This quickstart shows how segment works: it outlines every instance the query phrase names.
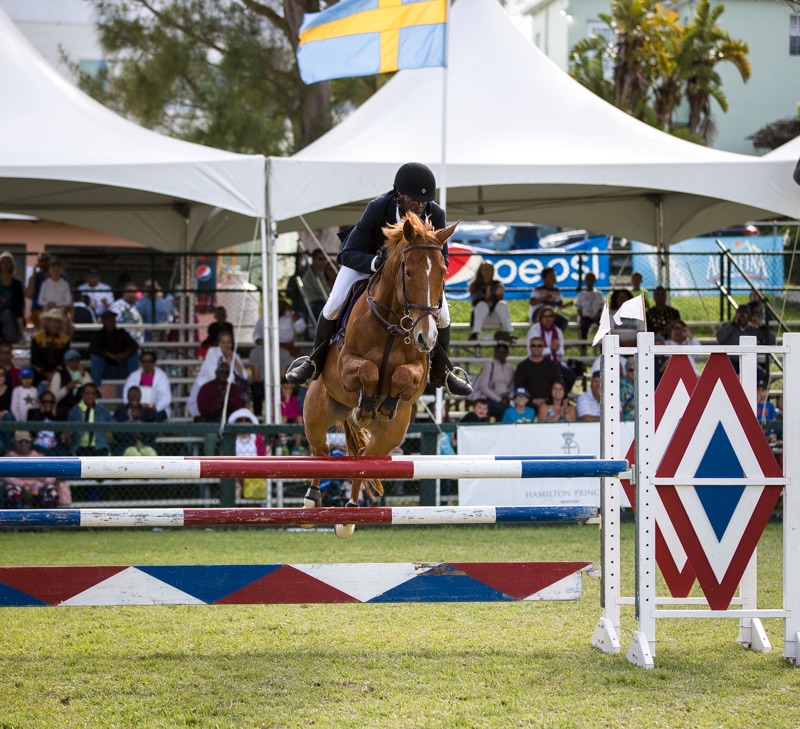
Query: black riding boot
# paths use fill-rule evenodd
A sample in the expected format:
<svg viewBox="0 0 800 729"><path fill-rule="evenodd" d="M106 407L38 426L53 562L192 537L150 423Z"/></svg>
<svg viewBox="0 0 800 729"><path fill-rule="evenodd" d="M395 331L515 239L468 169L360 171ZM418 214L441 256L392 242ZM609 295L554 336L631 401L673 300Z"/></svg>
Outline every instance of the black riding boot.
<svg viewBox="0 0 800 729"><path fill-rule="evenodd" d="M448 356L451 330L449 326L438 330L437 343L431 356L429 379L431 384L436 388L446 386L453 395L466 397L472 394L473 389L468 380L457 376L452 370L448 369L449 361Z"/></svg>
<svg viewBox="0 0 800 729"><path fill-rule="evenodd" d="M319 318L315 334L314 349L311 355L297 358L290 366L286 374L286 380L293 384L305 384L313 377L322 371L331 338L336 334L337 322L329 320L321 315Z"/></svg>

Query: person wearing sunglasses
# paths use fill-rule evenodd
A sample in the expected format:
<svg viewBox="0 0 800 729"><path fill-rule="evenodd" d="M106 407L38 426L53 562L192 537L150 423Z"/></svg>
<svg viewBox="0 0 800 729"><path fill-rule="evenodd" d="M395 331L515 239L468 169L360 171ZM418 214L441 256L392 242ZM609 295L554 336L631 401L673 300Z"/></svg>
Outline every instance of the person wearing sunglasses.
<svg viewBox="0 0 800 729"><path fill-rule="evenodd" d="M170 419L171 401L171 384L168 376L164 370L156 366L157 359L155 351L150 349L144 349L141 354L139 362L141 366L127 377L123 390L123 401L128 402L130 388L137 387L141 392L141 407L151 413L153 422L162 422Z"/></svg>
<svg viewBox="0 0 800 729"><path fill-rule="evenodd" d="M529 341L530 356L518 364L515 373L515 389L524 388L529 394L532 408L537 409L550 397L552 382L561 381L561 373L558 363L548 358L543 355L545 344L543 339L539 336L534 336Z"/></svg>
<svg viewBox="0 0 800 729"><path fill-rule="evenodd" d="M40 430L34 434L34 441L33 446L35 450L45 456L58 455L69 455L69 450L62 445L69 439L60 437L63 433L55 433L54 431ZM28 421L45 423L58 421L55 396L52 391L46 390L38 396L38 405L28 411Z"/></svg>

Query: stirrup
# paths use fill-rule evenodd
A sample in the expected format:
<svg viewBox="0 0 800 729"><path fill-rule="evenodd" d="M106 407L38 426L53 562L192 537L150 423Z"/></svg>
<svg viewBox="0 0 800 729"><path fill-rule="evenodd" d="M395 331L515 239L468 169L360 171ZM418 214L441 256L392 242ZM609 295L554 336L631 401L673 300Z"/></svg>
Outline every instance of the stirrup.
<svg viewBox="0 0 800 729"><path fill-rule="evenodd" d="M285 377L287 381L293 384L306 384L313 376L316 372L316 365L311 357L307 356L302 356L295 359L287 370ZM312 369L306 375L305 370L309 364ZM302 370L305 376L299 376Z"/></svg>
<svg viewBox="0 0 800 729"><path fill-rule="evenodd" d="M451 395L465 397L470 396L473 392L473 388L470 382L468 374L463 368L456 366L447 372L445 378L444 387ZM450 382L451 376L455 382L452 388ZM461 377L458 373L461 373Z"/></svg>

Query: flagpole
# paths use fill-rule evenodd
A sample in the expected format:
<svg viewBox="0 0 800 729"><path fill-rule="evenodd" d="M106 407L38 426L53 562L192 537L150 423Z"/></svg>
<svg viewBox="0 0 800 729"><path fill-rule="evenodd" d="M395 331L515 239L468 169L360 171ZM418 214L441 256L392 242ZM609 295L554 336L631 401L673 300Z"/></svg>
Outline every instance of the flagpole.
<svg viewBox="0 0 800 729"><path fill-rule="evenodd" d="M439 203L446 213L447 209L447 158L446 151L447 129L448 65L450 30L449 16L450 12L450 0L445 0L445 29L444 52L444 62L442 79L443 83L442 91L441 136L441 159L439 183ZM436 388L435 419L437 423L442 423L444 410L442 388ZM438 494L436 503L439 504Z"/></svg>

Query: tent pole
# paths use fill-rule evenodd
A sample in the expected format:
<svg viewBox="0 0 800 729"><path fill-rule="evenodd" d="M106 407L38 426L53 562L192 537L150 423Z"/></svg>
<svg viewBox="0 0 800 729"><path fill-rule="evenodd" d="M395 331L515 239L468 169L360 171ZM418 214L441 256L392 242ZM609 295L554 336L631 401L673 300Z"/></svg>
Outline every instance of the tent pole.
<svg viewBox="0 0 800 729"><path fill-rule="evenodd" d="M439 186L440 194L440 205L447 213L447 158L446 154L447 124L448 71L448 61L450 26L450 4L449 0L446 3L445 42L445 54L442 78L442 110L441 141L441 162ZM434 413L435 421L439 423L443 422L444 406L442 388L436 388ZM437 495L436 506L440 503ZM438 481L437 483L437 494L438 492Z"/></svg>
<svg viewBox="0 0 800 729"><path fill-rule="evenodd" d="M658 281L659 285L664 287L669 293L670 289L670 276L667 247L664 241L664 222L663 199L663 195L657 195L653 197L656 227L656 239L657 243L656 247L658 259Z"/></svg>
<svg viewBox="0 0 800 729"><path fill-rule="evenodd" d="M269 425L274 423L271 385L275 378L274 372L279 372L279 367L275 370L275 361L278 357L278 351L273 336L275 332L271 326L271 315L272 307L267 274L270 267L270 260L268 254L270 244L275 245L271 235L271 222L261 217L260 225L262 274L262 313L264 344L263 352L262 369L264 381L264 422Z"/></svg>
<svg viewBox="0 0 800 729"><path fill-rule="evenodd" d="M278 304L279 293L278 288L278 270L276 225L273 219L269 217L269 281L268 279L270 310L270 332L272 367L271 384L272 388L271 402L273 407L272 416L272 422L276 424L281 421L281 410L280 387L281 383L279 359L280 355Z"/></svg>

